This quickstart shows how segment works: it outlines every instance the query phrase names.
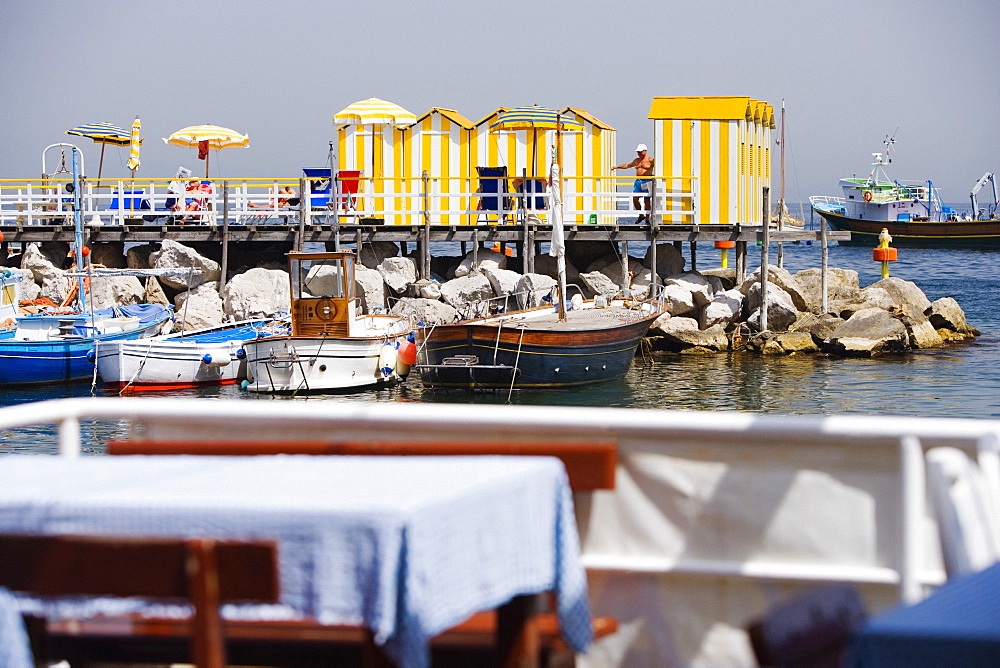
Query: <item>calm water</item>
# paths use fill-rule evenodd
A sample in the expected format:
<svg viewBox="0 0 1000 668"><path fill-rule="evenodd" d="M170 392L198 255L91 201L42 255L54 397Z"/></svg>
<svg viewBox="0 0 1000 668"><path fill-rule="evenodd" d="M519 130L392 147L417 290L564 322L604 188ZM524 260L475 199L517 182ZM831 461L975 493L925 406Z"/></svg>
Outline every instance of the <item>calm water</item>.
<svg viewBox="0 0 1000 668"><path fill-rule="evenodd" d="M435 393L424 391L415 375L404 385L391 390L333 397L291 398L249 394L235 386L157 393L161 396L229 398L251 401L407 401L595 406L660 409L732 410L768 413L809 414L888 414L943 417L1000 418L1000 281L996 269L1000 253L950 250L899 249L899 261L891 266L891 275L916 282L931 300L951 295L961 304L970 323L983 333L974 343L874 360L837 359L818 356L766 357L739 354L707 356L674 355L657 359L637 359L626 379L582 389L549 391L518 391L508 398L507 393L471 394L463 392ZM871 261L871 249L833 245L830 249L830 266L858 270L862 287L879 280L880 265ZM5 391L0 396L2 406L54 398L91 395L90 383L57 388ZM54 448L50 428L0 435L0 453L18 451L49 451ZM821 265L818 245L784 244L784 267L792 272ZM698 262L701 269L719 265L718 250L700 244ZM751 250L747 266L759 266L759 248ZM117 429L116 425L87 425L101 434ZM777 247L772 245L769 261L776 263ZM104 396L99 384L93 393Z"/></svg>

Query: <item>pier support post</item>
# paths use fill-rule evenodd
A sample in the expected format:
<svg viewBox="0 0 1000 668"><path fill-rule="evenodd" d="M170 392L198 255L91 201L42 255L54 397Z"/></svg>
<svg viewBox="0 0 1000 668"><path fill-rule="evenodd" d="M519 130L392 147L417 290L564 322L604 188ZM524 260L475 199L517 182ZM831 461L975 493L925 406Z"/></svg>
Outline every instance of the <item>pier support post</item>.
<svg viewBox="0 0 1000 668"><path fill-rule="evenodd" d="M826 219L821 216L820 228L821 246L821 306L823 314L827 313L828 307L828 245Z"/></svg>
<svg viewBox="0 0 1000 668"><path fill-rule="evenodd" d="M746 278L746 267L747 245L747 241L736 241L736 282L737 286L742 284Z"/></svg>
<svg viewBox="0 0 1000 668"><path fill-rule="evenodd" d="M689 251L691 259L691 263L690 270L693 272L697 271L697 242L693 240L689 242Z"/></svg>
<svg viewBox="0 0 1000 668"><path fill-rule="evenodd" d="M422 201L423 205L422 210L423 224L421 250L421 264L420 279L427 280L430 276L430 229L429 206L429 177L427 169L422 171Z"/></svg>
<svg viewBox="0 0 1000 668"><path fill-rule="evenodd" d="M304 178L300 178L299 189L300 197L298 234L295 245L296 249L301 252L303 250L304 242L305 229L308 223L310 215L310 195L309 182Z"/></svg>
<svg viewBox="0 0 1000 668"><path fill-rule="evenodd" d="M769 187L763 187L763 237L761 249L761 271L760 275L761 295L760 320L760 332L767 331L767 292L769 267L768 269L769 259L768 255L770 238L769 233Z"/></svg>
<svg viewBox="0 0 1000 668"><path fill-rule="evenodd" d="M658 275L657 252L657 245L658 225L653 222L650 226L650 236L651 240L650 257L652 268L652 280L651 297L655 298L659 296L657 288L659 279Z"/></svg>
<svg viewBox="0 0 1000 668"><path fill-rule="evenodd" d="M222 184L223 202L222 231L221 272L218 289L219 293L222 294L225 288L228 268L229 225L229 185L228 180L224 180Z"/></svg>
<svg viewBox="0 0 1000 668"><path fill-rule="evenodd" d="M359 262L363 243L363 230L361 226L357 226L355 237L356 249L356 253Z"/></svg>

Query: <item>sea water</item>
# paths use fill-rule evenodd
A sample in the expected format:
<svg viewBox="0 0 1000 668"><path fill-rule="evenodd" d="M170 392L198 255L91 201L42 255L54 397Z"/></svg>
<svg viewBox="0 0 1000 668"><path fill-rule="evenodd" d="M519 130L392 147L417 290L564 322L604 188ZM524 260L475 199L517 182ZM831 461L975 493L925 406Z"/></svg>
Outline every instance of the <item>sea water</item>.
<svg viewBox="0 0 1000 668"><path fill-rule="evenodd" d="M488 393L459 391L433 392L422 388L416 373L397 388L344 395L293 397L251 394L235 386L157 392L156 396L224 398L246 401L435 402L534 405L605 406L641 409L675 409L816 415L849 414L979 418L1000 418L1000 278L996 274L1000 252L899 248L899 260L890 265L890 275L917 283L930 300L953 296L966 313L969 324L983 332L974 342L872 359L847 359L820 355L768 356L741 354L638 356L625 379L576 389L493 391ZM97 382L51 388L3 390L0 394L0 407L69 396L112 396ZM872 261L871 248L830 245L828 266L857 270L862 288L880 279L881 264ZM0 452L55 451L51 427L0 434ZM783 267L792 272L821 265L821 249L818 244L788 243L782 244ZM719 252L710 244L698 244L698 269L720 266ZM113 423L84 425L84 435L93 445L118 428ZM747 264L750 271L759 266L761 247L749 246ZM777 243L769 248L769 263L777 264ZM632 247L629 252L641 254L643 249Z"/></svg>

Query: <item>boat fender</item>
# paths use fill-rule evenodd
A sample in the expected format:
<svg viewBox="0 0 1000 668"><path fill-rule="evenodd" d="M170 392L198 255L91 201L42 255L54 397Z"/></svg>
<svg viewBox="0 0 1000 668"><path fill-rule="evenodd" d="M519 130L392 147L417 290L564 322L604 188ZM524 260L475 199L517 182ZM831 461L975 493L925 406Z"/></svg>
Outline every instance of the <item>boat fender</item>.
<svg viewBox="0 0 1000 668"><path fill-rule="evenodd" d="M863 195L864 200L869 202L872 201L873 197L873 193L870 191L865 191Z"/></svg>
<svg viewBox="0 0 1000 668"><path fill-rule="evenodd" d="M93 365L96 361L96 351L93 349L89 349L86 354L86 359Z"/></svg>
<svg viewBox="0 0 1000 668"><path fill-rule="evenodd" d="M387 341L383 347L379 357L379 362L378 367L380 375L385 378L390 377L394 372L397 359L397 351L394 342Z"/></svg>
<svg viewBox="0 0 1000 668"><path fill-rule="evenodd" d="M218 361L214 361L212 356L209 352L203 355L201 362L207 366L216 367L227 366L231 360L227 357L223 359Z"/></svg>
<svg viewBox="0 0 1000 668"><path fill-rule="evenodd" d="M243 360L247 358L247 354L245 350L242 347L236 350L236 358L240 360Z"/></svg>

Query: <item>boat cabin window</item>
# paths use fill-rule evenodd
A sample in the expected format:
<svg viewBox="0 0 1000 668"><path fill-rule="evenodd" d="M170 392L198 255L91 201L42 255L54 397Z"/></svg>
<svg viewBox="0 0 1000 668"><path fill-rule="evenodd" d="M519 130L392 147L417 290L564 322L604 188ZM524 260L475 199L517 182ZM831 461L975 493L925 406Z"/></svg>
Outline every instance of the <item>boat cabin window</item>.
<svg viewBox="0 0 1000 668"><path fill-rule="evenodd" d="M353 258L340 257L333 259L292 261L292 290L294 299L341 298L353 299L356 295Z"/></svg>

